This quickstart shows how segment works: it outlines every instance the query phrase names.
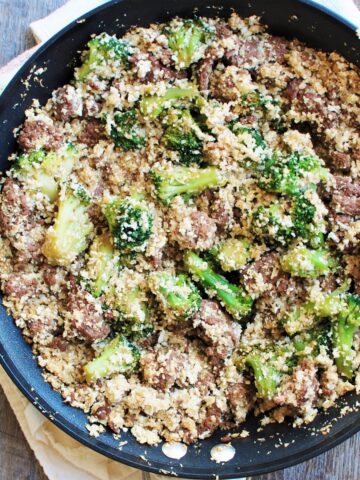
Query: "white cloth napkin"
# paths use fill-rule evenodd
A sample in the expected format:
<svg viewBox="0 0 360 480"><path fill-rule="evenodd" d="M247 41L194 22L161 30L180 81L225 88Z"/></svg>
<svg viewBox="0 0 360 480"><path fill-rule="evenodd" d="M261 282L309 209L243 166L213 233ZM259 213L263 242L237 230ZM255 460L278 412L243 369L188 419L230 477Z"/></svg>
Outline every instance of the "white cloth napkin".
<svg viewBox="0 0 360 480"><path fill-rule="evenodd" d="M163 476L151 474L146 474L108 459L83 446L56 427L33 407L11 382L2 368L0 366L0 382L28 442L50 480L62 480L66 479L77 480L160 480ZM69 23L85 13L110 0L69 0L66 4L45 18L34 22L30 26L38 45L22 54L0 70L0 93L15 73L40 44L45 41ZM318 3L326 6L335 11L360 29L360 13L352 0L318 0Z"/></svg>

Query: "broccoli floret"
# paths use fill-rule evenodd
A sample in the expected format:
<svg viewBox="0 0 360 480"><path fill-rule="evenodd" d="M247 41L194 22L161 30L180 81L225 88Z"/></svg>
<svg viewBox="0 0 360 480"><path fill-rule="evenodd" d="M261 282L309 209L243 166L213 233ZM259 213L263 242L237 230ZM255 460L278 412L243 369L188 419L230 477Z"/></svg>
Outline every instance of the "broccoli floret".
<svg viewBox="0 0 360 480"><path fill-rule="evenodd" d="M112 308L118 312L119 318L114 324L114 329L126 335L134 338L145 337L153 331L153 326L149 304L149 299L147 293L147 286L143 276L137 272L128 268L124 268L111 282L111 286L106 293L106 301Z"/></svg>
<svg viewBox="0 0 360 480"><path fill-rule="evenodd" d="M164 119L164 123L171 123L166 129L162 139L166 147L174 151L178 152L180 163L188 166L193 163L201 163L202 159L203 142L199 137L200 128L196 123L189 110L182 110L175 116L175 120Z"/></svg>
<svg viewBox="0 0 360 480"><path fill-rule="evenodd" d="M57 152L47 152L42 149L23 154L18 157L13 171L15 176L28 185L30 189L36 192L39 191L48 198L50 202L54 202L57 197L59 189L59 185L61 181L65 181L70 175L78 156L78 152L72 144L68 144Z"/></svg>
<svg viewBox="0 0 360 480"><path fill-rule="evenodd" d="M310 235L312 230L311 225L316 213L316 207L306 198L302 195L298 195L293 202L292 211L292 218L295 230L298 236L306 238Z"/></svg>
<svg viewBox="0 0 360 480"><path fill-rule="evenodd" d="M87 382L89 383L94 382L98 379L108 377L114 374L130 374L136 368L140 358L140 350L123 335L118 335L107 344L102 351L99 356L84 366L84 370Z"/></svg>
<svg viewBox="0 0 360 480"><path fill-rule="evenodd" d="M223 271L227 272L239 270L245 266L251 259L251 244L249 240L245 238L238 238L240 239L230 238L213 247L210 251L210 253L220 265Z"/></svg>
<svg viewBox="0 0 360 480"><path fill-rule="evenodd" d="M151 273L149 280L149 286L152 292L160 302L166 314L170 317L186 320L194 315L200 307L201 301L201 297L197 288L185 274L173 275L172 273L165 271Z"/></svg>
<svg viewBox="0 0 360 480"><path fill-rule="evenodd" d="M311 242L318 233L318 230L313 223L316 211L316 207L306 198L302 195L298 195L289 202L280 202L259 206L253 213L251 226L252 232L255 236L263 240L270 245L274 245L278 244L285 245L295 238L300 237Z"/></svg>
<svg viewBox="0 0 360 480"><path fill-rule="evenodd" d="M326 353L329 353L331 348L331 343L332 337L330 323L326 322L319 325L315 325L310 331L303 332L293 337L292 342L296 351L296 355L300 358L305 356L314 358L318 356L324 349Z"/></svg>
<svg viewBox="0 0 360 480"><path fill-rule="evenodd" d="M262 399L269 399L274 396L282 376L280 372L273 364L273 360L264 360L260 352L255 350L247 355L245 359L245 364L252 369L258 397Z"/></svg>
<svg viewBox="0 0 360 480"><path fill-rule="evenodd" d="M253 90L243 94L242 97L242 104L243 106L252 110L256 110L261 108L265 109L269 108L269 105L278 105L278 103L272 96L268 95L262 93L257 90Z"/></svg>
<svg viewBox="0 0 360 480"><path fill-rule="evenodd" d="M259 186L265 190L271 192L289 195L296 195L305 190L311 185L315 185L322 181L326 180L329 176L329 171L322 164L319 158L312 156L306 156L296 152L288 156L281 155L274 152L273 155L265 157L263 163L258 167L259 181Z"/></svg>
<svg viewBox="0 0 360 480"><path fill-rule="evenodd" d="M90 248L89 254L86 267L86 282L90 291L94 297L100 296L108 286L110 279L116 272L118 265L118 258L115 252L109 233L103 233L95 238Z"/></svg>
<svg viewBox="0 0 360 480"><path fill-rule="evenodd" d="M107 205L104 212L112 235L115 247L122 252L136 252L143 251L152 232L153 226L153 215L151 211L144 201L131 197L125 198L115 198Z"/></svg>
<svg viewBox="0 0 360 480"><path fill-rule="evenodd" d="M169 48L176 54L176 62L179 68L188 68L193 62L197 61L201 58L206 46L214 37L215 29L203 20L201 19L189 20L191 19L182 20L174 19L165 30L165 34L167 35Z"/></svg>
<svg viewBox="0 0 360 480"><path fill-rule="evenodd" d="M353 362L355 354L353 347L355 333L356 333L360 325L360 296L353 294L348 294L346 298L347 302L346 307L332 320L332 339L333 353L338 370L342 375L349 379L353 377L354 371Z"/></svg>
<svg viewBox="0 0 360 480"><path fill-rule="evenodd" d="M295 334L312 328L325 318L330 318L342 311L346 305L346 289L348 288L348 284L344 284L344 285L330 293L319 293L316 299L307 301L300 305L295 306L281 319L281 323L287 334L291 336Z"/></svg>
<svg viewBox="0 0 360 480"><path fill-rule="evenodd" d="M262 205L257 208L252 215L251 228L252 232L256 238L260 238L270 245L274 245L279 244L286 245L289 241L295 237L294 226L292 221L291 214L283 204L278 203L274 203L269 205Z"/></svg>
<svg viewBox="0 0 360 480"><path fill-rule="evenodd" d="M198 138L196 134L192 131L185 132L179 128L175 127L169 127L166 131L163 138L167 147L173 150L178 152L180 157L180 163L188 166L192 163L200 163L202 159L202 154L203 142Z"/></svg>
<svg viewBox="0 0 360 480"><path fill-rule="evenodd" d="M119 67L120 65L127 66L130 54L130 47L126 41L117 39L115 36L111 36L105 33L102 33L89 41L87 45L88 49L83 58L83 63L76 71L75 76L77 80L82 81L92 72L96 71L100 78L105 78L112 77L114 72L108 73L110 64L114 63Z"/></svg>
<svg viewBox="0 0 360 480"><path fill-rule="evenodd" d="M322 275L328 275L334 268L338 266L338 262L331 254L328 250L323 248L314 250L301 244L290 249L285 255L281 257L281 266L284 271L289 272L292 276L296 276L306 278L315 278Z"/></svg>
<svg viewBox="0 0 360 480"><path fill-rule="evenodd" d="M53 226L48 229L45 236L45 240L41 251L50 263L62 266L69 266L81 252L85 250L88 244L88 238L93 230L93 225L88 214L90 199L87 193L83 187L79 185L71 186L68 185L59 197L58 204L58 209Z"/></svg>
<svg viewBox="0 0 360 480"><path fill-rule="evenodd" d="M140 110L143 115L148 117L154 121L163 111L163 110L172 106L173 106L176 102L177 106L181 106L181 101L185 101L185 106L188 107L189 101L197 99L200 97L199 92L196 87L190 85L186 88L174 87L170 88L166 91L164 95L160 96L157 95L145 97L141 100L140 105Z"/></svg>
<svg viewBox="0 0 360 480"><path fill-rule="evenodd" d="M183 195L189 197L196 195L209 188L217 188L225 185L227 181L225 177L217 167L208 167L203 169L192 167L175 166L166 170L153 170L151 173L157 196L165 205L169 204L173 198L179 195Z"/></svg>
<svg viewBox="0 0 360 480"><path fill-rule="evenodd" d="M238 353L235 355L234 360L236 367L241 371L248 367L252 370L258 397L262 399L271 399L275 394L284 375L291 372L292 368L296 366L298 362L297 353L293 341L277 344L265 341L261 346L255 344L250 347L249 345L240 344Z"/></svg>
<svg viewBox="0 0 360 480"><path fill-rule="evenodd" d="M239 287L231 283L223 276L217 273L210 267L209 263L200 258L196 253L189 251L185 254L184 263L187 270L193 277L194 281L199 282L209 295L213 295L217 297L225 308L236 320L240 320L246 317L252 311L253 299L248 295Z"/></svg>
<svg viewBox="0 0 360 480"><path fill-rule="evenodd" d="M125 150L133 150L140 149L145 145L146 139L144 130L139 122L137 111L134 109L123 112L116 112L114 115L114 124L111 125L110 130L110 135L117 147L121 147Z"/></svg>
<svg viewBox="0 0 360 480"><path fill-rule="evenodd" d="M259 130L255 128L247 127L241 125L241 118L236 118L238 119L233 120L228 124L228 128L236 135L247 133L252 136L255 142L256 147L258 147L265 150L267 147L267 145L262 135Z"/></svg>

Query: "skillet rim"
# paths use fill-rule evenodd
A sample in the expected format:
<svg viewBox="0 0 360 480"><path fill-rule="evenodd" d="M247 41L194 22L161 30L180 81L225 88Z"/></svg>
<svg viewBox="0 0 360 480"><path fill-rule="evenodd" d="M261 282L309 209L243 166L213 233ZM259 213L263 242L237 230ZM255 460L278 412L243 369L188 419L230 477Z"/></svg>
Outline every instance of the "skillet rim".
<svg viewBox="0 0 360 480"><path fill-rule="evenodd" d="M161 466L157 467L143 462L139 456L127 454L118 449L116 455L107 450L107 445L98 441L89 435L87 431L73 424L63 414L54 414L44 396L40 395L25 378L12 360L9 352L0 341L0 363L11 380L37 410L55 425L78 442L94 451L120 463L148 472L165 475ZM233 473L227 473L216 475L216 478L230 479L241 476L254 476L269 473L296 465L309 460L333 448L360 431L360 417L350 426L344 426L340 431L325 439L320 445L286 456L279 460L262 463L260 467L253 465L241 471L236 470L236 464L233 468ZM40 46L14 75L0 95L0 102L12 88L12 84L20 80L31 64L35 64L38 57L70 30L76 27L79 21L85 21L100 12L123 2L123 0L110 0L82 15L67 25ZM295 0L296 2L304 4L331 17L344 26L356 32L357 27L339 14L313 0ZM171 473L181 478L206 479L213 479L215 474L206 473L198 473L184 472L180 465L176 465ZM161 465L168 466L165 460Z"/></svg>

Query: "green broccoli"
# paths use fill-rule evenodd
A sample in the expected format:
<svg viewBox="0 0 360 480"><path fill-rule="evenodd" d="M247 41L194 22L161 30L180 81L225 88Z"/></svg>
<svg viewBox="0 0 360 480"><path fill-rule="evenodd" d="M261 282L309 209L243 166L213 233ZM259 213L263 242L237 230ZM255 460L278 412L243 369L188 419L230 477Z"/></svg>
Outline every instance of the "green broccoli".
<svg viewBox="0 0 360 480"><path fill-rule="evenodd" d="M188 68L193 62L198 61L201 57L205 47L214 37L215 29L203 20L201 19L197 19L193 20L189 19L184 20L174 19L165 30L165 34L167 35L169 48L176 54L176 62L179 68Z"/></svg>
<svg viewBox="0 0 360 480"><path fill-rule="evenodd" d="M261 205L253 213L251 221L251 230L255 237L261 239L270 245L274 245L278 244L285 245L296 236L295 233L291 214L283 203L274 203L269 205Z"/></svg>
<svg viewBox="0 0 360 480"><path fill-rule="evenodd" d="M357 332L360 325L360 296L353 294L348 294L346 298L347 302L346 307L332 320L332 339L333 353L338 370L342 375L349 379L353 378L354 370L353 362L355 354L353 347L355 333Z"/></svg>
<svg viewBox="0 0 360 480"><path fill-rule="evenodd" d="M225 240L211 249L209 253L213 256L220 265L223 271L227 272L239 270L245 266L251 259L251 242L245 238L230 238Z"/></svg>
<svg viewBox="0 0 360 480"><path fill-rule="evenodd" d="M217 273L210 267L209 263L200 258L196 253L189 251L185 253L184 261L185 267L189 273L193 276L194 280L200 283L209 295L213 295L217 297L223 305L226 310L237 320L240 320L249 315L252 309L253 302L252 298L248 295L239 287L231 283L223 276Z"/></svg>
<svg viewBox="0 0 360 480"><path fill-rule="evenodd" d="M273 397L276 392L282 376L280 371L273 365L273 359L265 360L260 353L261 352L255 350L248 354L245 359L245 364L252 369L254 377L256 390L257 390L257 396L262 399L269 399Z"/></svg>
<svg viewBox="0 0 360 480"><path fill-rule="evenodd" d="M149 286L152 292L160 302L165 312L169 317L173 317L177 319L183 319L185 320L193 316L193 314L197 312L200 307L201 301L201 297L197 288L185 274L173 275L172 273L165 271L159 271L151 274L149 278Z"/></svg>
<svg viewBox="0 0 360 480"><path fill-rule="evenodd" d="M146 139L144 130L139 122L137 111L134 109L122 112L117 111L114 115L114 124L111 125L110 135L117 147L121 147L125 150L133 150L140 149L145 145Z"/></svg>
<svg viewBox="0 0 360 480"><path fill-rule="evenodd" d="M272 96L264 94L265 93L260 92L256 89L257 90L250 91L242 95L242 104L244 107L252 110L265 109L269 108L269 105L274 105L274 106L278 105L278 101L273 98Z"/></svg>
<svg viewBox="0 0 360 480"><path fill-rule="evenodd" d="M277 244L286 245L295 238L300 237L308 241L312 242L315 236L320 234L313 223L316 211L316 207L306 198L302 195L298 195L292 198L290 202L278 202L267 205L261 205L253 213L251 226L252 232L255 236L263 240L270 245L275 245Z"/></svg>
<svg viewBox="0 0 360 480"><path fill-rule="evenodd" d="M154 121L165 109L172 107L175 102L177 106L181 106L181 102L184 101L187 108L190 101L199 100L200 95L196 87L190 84L188 87L172 87L167 90L164 95L160 96L157 95L144 97L140 102L140 110L143 115L148 117Z"/></svg>
<svg viewBox="0 0 360 480"><path fill-rule="evenodd" d="M287 334L291 336L303 331L309 330L319 323L325 318L330 318L342 311L346 305L346 289L348 288L348 284L344 284L344 285L329 293L321 293L320 291L315 300L309 300L300 305L296 305L291 308L281 320L281 323Z"/></svg>
<svg viewBox="0 0 360 480"><path fill-rule="evenodd" d="M94 382L98 379L108 377L114 374L129 374L135 370L140 358L140 352L138 348L122 335L118 335L109 342L103 349L99 356L95 358L84 366L85 377L88 383Z"/></svg>
<svg viewBox="0 0 360 480"><path fill-rule="evenodd" d="M153 180L157 197L166 205L170 204L173 198L179 195L183 195L186 197L190 197L200 193L205 190L211 188L217 188L225 185L227 181L225 177L220 170L215 167L200 168L180 166L176 166L162 170L154 170L150 172Z"/></svg>
<svg viewBox="0 0 360 480"><path fill-rule="evenodd" d="M270 156L266 156L258 168L259 180L259 186L266 191L288 195L297 195L311 186L315 185L322 181L326 180L329 176L329 171L322 164L321 160L316 157L303 155L297 152L293 153L288 156L282 155L275 152Z"/></svg>
<svg viewBox="0 0 360 480"><path fill-rule="evenodd" d="M75 76L77 80L82 81L91 73L95 71L100 78L111 78L115 73L110 69L110 65L113 64L117 65L117 69L121 65L128 66L128 61L130 54L130 49L129 44L125 41L117 39L115 36L111 36L105 33L103 33L89 40L87 45L88 49L83 57L83 63L76 71Z"/></svg>
<svg viewBox="0 0 360 480"><path fill-rule="evenodd" d="M116 273L118 260L109 233L103 233L95 238L90 248L86 266L87 278L86 277L90 291L94 297L98 297L105 291L112 276Z"/></svg>
<svg viewBox="0 0 360 480"><path fill-rule="evenodd" d="M296 354L299 358L306 356L314 358L321 354L323 349L324 349L326 353L330 353L332 336L330 322L326 322L314 326L311 330L303 332L299 334L292 338L292 342L294 346Z"/></svg>
<svg viewBox="0 0 360 480"><path fill-rule="evenodd" d="M136 252L143 251L152 232L153 226L153 215L151 211L144 200L140 200L133 197L115 198L107 205L104 212L112 235L115 247L121 252Z"/></svg>
<svg viewBox="0 0 360 480"><path fill-rule="evenodd" d="M255 146L264 150L268 147L262 135L258 129L241 125L241 118L237 118L233 120L228 124L228 128L236 135L244 134L245 133L249 134L253 138L255 142Z"/></svg>
<svg viewBox="0 0 360 480"><path fill-rule="evenodd" d="M48 198L50 202L54 202L57 197L59 189L59 185L61 181L65 181L69 177L78 157L78 152L72 144L68 144L56 152L47 152L42 149L21 154L17 159L13 172L15 177L26 183L30 189L36 192L39 191Z"/></svg>
<svg viewBox="0 0 360 480"><path fill-rule="evenodd" d="M301 244L289 249L285 255L281 257L281 266L284 271L289 272L292 276L296 276L306 278L316 278L322 275L328 275L332 270L338 266L338 262L327 249L323 248L314 250L307 247Z"/></svg>
<svg viewBox="0 0 360 480"><path fill-rule="evenodd" d="M115 330L120 332L127 336L137 338L146 336L153 331L153 326L147 293L147 286L144 277L137 272L128 268L124 268L113 280L110 287L106 293L106 302L115 310L119 313L119 318L113 325Z"/></svg>
<svg viewBox="0 0 360 480"><path fill-rule="evenodd" d="M50 263L62 266L69 266L81 252L85 250L88 244L88 239L93 230L93 225L88 214L88 210L90 202L90 198L84 188L79 185L71 186L67 185L63 192L59 195L58 206L58 210L55 218L54 225L47 230L44 243L41 251Z"/></svg>
<svg viewBox="0 0 360 480"><path fill-rule="evenodd" d="M298 354L293 341L278 344L264 340L264 345L254 345L250 347L248 345L240 344L238 353L234 356L234 362L237 368L241 371L248 367L252 370L258 397L265 400L270 399L274 396L284 375L291 372L298 362Z"/></svg>
<svg viewBox="0 0 360 480"><path fill-rule="evenodd" d="M166 147L179 153L179 162L187 166L193 163L201 163L202 159L203 142L199 137L199 127L196 123L189 110L182 110L175 118L175 120L166 128L162 139ZM165 122L169 121L166 117Z"/></svg>

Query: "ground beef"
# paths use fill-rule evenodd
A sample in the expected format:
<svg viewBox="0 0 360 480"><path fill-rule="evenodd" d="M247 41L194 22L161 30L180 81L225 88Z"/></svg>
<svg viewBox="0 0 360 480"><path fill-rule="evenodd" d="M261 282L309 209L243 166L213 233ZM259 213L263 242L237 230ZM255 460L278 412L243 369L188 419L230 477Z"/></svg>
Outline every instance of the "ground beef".
<svg viewBox="0 0 360 480"><path fill-rule="evenodd" d="M331 231L331 237L330 242L332 242L335 247L339 247L341 251L350 252L354 251L357 247L360 241L360 233L356 233L353 235L348 235L349 230L355 226L356 222L354 218L350 215L343 214L332 212L329 216L329 223Z"/></svg>
<svg viewBox="0 0 360 480"><path fill-rule="evenodd" d="M239 96L239 92L236 87L232 73L230 69L235 67L228 67L224 70L215 70L212 76L211 81L210 91L212 96L217 99L228 102L236 100Z"/></svg>
<svg viewBox="0 0 360 480"><path fill-rule="evenodd" d="M78 142L85 144L89 147L93 147L101 140L106 138L104 126L100 121L95 119L91 119L86 121L83 123L81 132L78 138Z"/></svg>
<svg viewBox="0 0 360 480"><path fill-rule="evenodd" d="M345 257L346 265L346 271L354 281L354 290L356 294L360 295L360 256L358 255L349 255Z"/></svg>
<svg viewBox="0 0 360 480"><path fill-rule="evenodd" d="M243 282L247 290L251 293L258 294L267 291L275 292L280 295L282 295L288 290L291 279L290 275L282 271L279 262L279 254L275 252L271 252L263 255L257 260L253 262L242 271Z"/></svg>
<svg viewBox="0 0 360 480"><path fill-rule="evenodd" d="M197 81L200 91L205 91L209 89L210 81L216 62L221 58L223 54L223 50L217 47L209 47L206 51L203 59L199 63L197 67L196 73L196 77Z"/></svg>
<svg viewBox="0 0 360 480"><path fill-rule="evenodd" d="M352 161L350 153L340 152L333 148L329 145L324 145L324 141L320 139L319 144L315 146L315 150L319 157L324 160L327 167L332 171L342 173L348 173L351 167Z"/></svg>
<svg viewBox="0 0 360 480"><path fill-rule="evenodd" d="M5 294L19 299L25 296L29 296L35 294L38 285L38 281L34 278L32 274L12 274L7 278L2 287Z"/></svg>
<svg viewBox="0 0 360 480"><path fill-rule="evenodd" d="M252 384L248 381L243 378L239 378L237 382L229 384L227 391L227 395L228 401L231 411L234 416L236 422L244 422L248 412L252 410L254 406L256 398L256 393Z"/></svg>
<svg viewBox="0 0 360 480"><path fill-rule="evenodd" d="M334 211L340 213L353 216L360 216L360 183L358 180L354 180L350 177L344 176L335 176L335 186L332 195L331 205Z"/></svg>
<svg viewBox="0 0 360 480"><path fill-rule="evenodd" d="M66 325L64 335L67 338L81 338L88 342L104 338L109 334L110 329L104 318L100 302L96 301L89 293L77 286L69 291L66 313Z"/></svg>
<svg viewBox="0 0 360 480"><path fill-rule="evenodd" d="M249 69L256 69L261 64L265 62L283 64L285 60L285 56L288 50L289 45L289 41L281 37L270 37L264 40L256 36L252 36L245 39L239 39L238 44L238 48L225 52L225 57L229 64L239 67Z"/></svg>
<svg viewBox="0 0 360 480"><path fill-rule="evenodd" d="M142 376L145 382L156 389L167 390L174 386L174 385L185 365L187 360L187 356L181 352L171 349L162 348L155 350L151 350L141 357L140 364L141 366Z"/></svg>
<svg viewBox="0 0 360 480"><path fill-rule="evenodd" d="M82 98L80 94L72 85L66 85L54 91L52 97L54 117L60 121L67 122L73 118L82 115L83 105Z"/></svg>
<svg viewBox="0 0 360 480"><path fill-rule="evenodd" d="M290 101L290 111L288 114L289 118L297 123L300 122L310 122L318 126L320 132L327 128L335 127L333 126L338 123L338 112L334 110L331 102L325 96L318 93L309 85L297 79L292 79L283 92L283 96Z"/></svg>
<svg viewBox="0 0 360 480"><path fill-rule="evenodd" d="M319 382L317 378L317 369L313 361L305 359L294 369L290 377L283 381L274 399L275 404L283 406L285 405L291 408L295 409L296 413L303 415L306 423L312 420L316 414L314 406L318 397L319 386Z"/></svg>
<svg viewBox="0 0 360 480"><path fill-rule="evenodd" d="M210 248L214 242L217 228L216 226L216 222L205 213L200 211L192 211L189 215L179 220L179 222L175 224L172 235L174 240L178 243L181 248L186 249L191 249L206 250Z"/></svg>
<svg viewBox="0 0 360 480"><path fill-rule="evenodd" d="M43 147L46 150L58 150L62 144L63 140L63 136L56 127L42 120L31 119L25 121L24 125L18 137L18 143L21 148L26 151L32 150L36 150Z"/></svg>
<svg viewBox="0 0 360 480"><path fill-rule="evenodd" d="M210 211L210 216L215 222L217 226L218 231L223 232L227 231L233 224L234 215L232 206L225 203L222 199L218 198L211 204Z"/></svg>
<svg viewBox="0 0 360 480"><path fill-rule="evenodd" d="M30 260L39 260L42 242L42 226L38 224L33 209L30 205L29 199L18 183L10 178L6 178L2 191L0 207L0 227L4 236L8 238L14 249L14 258L16 258L18 263L26 262Z"/></svg>
<svg viewBox="0 0 360 480"><path fill-rule="evenodd" d="M202 300L200 309L194 317L193 324L196 329L196 334L204 341L207 346L206 351L207 355L215 360L222 361L229 357L239 342L241 330L238 324L231 319L231 317L222 310L217 302L212 300Z"/></svg>
<svg viewBox="0 0 360 480"><path fill-rule="evenodd" d="M157 82L161 80L169 80L182 79L187 78L187 71L179 71L166 65L169 63L169 59L167 55L163 53L161 57L166 63L165 65L162 63L161 59L156 58L153 54L149 54L144 60L143 55L140 59L136 54L130 58L130 63L134 64L135 66L139 64L139 62L144 62L148 63L148 68L144 71L147 73L142 73L142 70L140 68L136 70L137 77L144 83L152 83Z"/></svg>
<svg viewBox="0 0 360 480"><path fill-rule="evenodd" d="M204 438L208 437L221 425L222 421L222 412L220 408L214 403L207 408L205 419L197 426L198 438Z"/></svg>

